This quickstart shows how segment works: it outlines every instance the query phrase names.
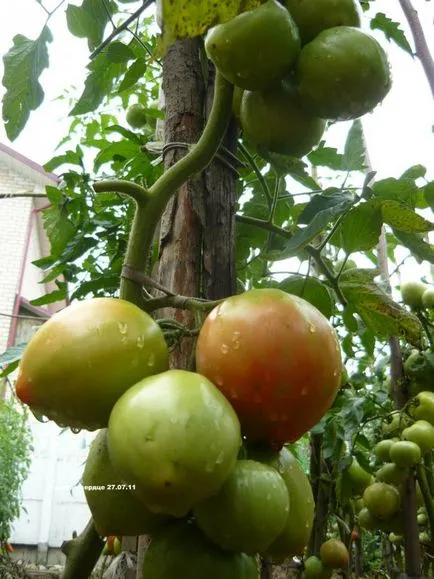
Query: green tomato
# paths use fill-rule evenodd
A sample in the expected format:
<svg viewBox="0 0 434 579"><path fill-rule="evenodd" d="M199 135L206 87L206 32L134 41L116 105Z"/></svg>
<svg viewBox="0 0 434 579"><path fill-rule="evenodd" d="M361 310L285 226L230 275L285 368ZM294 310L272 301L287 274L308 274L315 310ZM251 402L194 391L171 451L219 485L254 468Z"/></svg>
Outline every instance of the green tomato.
<svg viewBox="0 0 434 579"><path fill-rule="evenodd" d="M380 529L382 522L379 518L375 516L370 512L368 508L363 507L358 514L359 525L366 530L371 531Z"/></svg>
<svg viewBox="0 0 434 579"><path fill-rule="evenodd" d="M145 126L147 122L147 115L146 108L143 104L137 103L132 105L127 109L126 118L127 122L132 128L137 129L141 128Z"/></svg>
<svg viewBox="0 0 434 579"><path fill-rule="evenodd" d="M399 467L403 468L415 466L421 459L421 451L418 445L413 442L402 440L404 441L395 442L390 450L390 459Z"/></svg>
<svg viewBox="0 0 434 579"><path fill-rule="evenodd" d="M310 556L305 560L304 565L304 579L321 579L324 568L323 564L320 558L315 556Z"/></svg>
<svg viewBox="0 0 434 579"><path fill-rule="evenodd" d="M239 460L218 493L202 501L193 507L193 514L198 526L210 540L224 549L244 552L252 555L259 552L264 552L282 531L288 518L289 506L289 496L285 483L277 470L267 465L251 460Z"/></svg>
<svg viewBox="0 0 434 579"><path fill-rule="evenodd" d="M374 448L374 453L378 459L384 462L390 462L390 449L394 442L393 440L389 439L384 439L377 443Z"/></svg>
<svg viewBox="0 0 434 579"><path fill-rule="evenodd" d="M363 469L355 458L353 458L352 462L348 468L343 474L344 479L348 482L350 488L353 496L362 495L364 491L372 482L372 475Z"/></svg>
<svg viewBox="0 0 434 579"><path fill-rule="evenodd" d="M394 545L402 545L404 541L404 537L401 535L396 535L395 533L391 532L388 537L390 542Z"/></svg>
<svg viewBox="0 0 434 579"><path fill-rule="evenodd" d="M408 440L416 444L420 447L422 454L425 454L431 451L434 447L434 427L428 422L424 420L417 420L414 424L407 428L403 430L402 434L404 439Z"/></svg>
<svg viewBox="0 0 434 579"><path fill-rule="evenodd" d="M424 525L427 523L428 519L427 520L427 515L423 513L421 513L417 515L417 521L418 525Z"/></svg>
<svg viewBox="0 0 434 579"><path fill-rule="evenodd" d="M431 544L431 542L429 534L425 531L419 533L419 542L427 546Z"/></svg>
<svg viewBox="0 0 434 579"><path fill-rule="evenodd" d="M114 539L113 544L113 548L114 554L115 556L119 555L122 551L122 541L116 536Z"/></svg>
<svg viewBox="0 0 434 579"><path fill-rule="evenodd" d="M412 417L417 420L424 420L428 422L432 425L434 425L434 393L427 391L422 391L415 397L414 401L415 405L410 405L409 412Z"/></svg>
<svg viewBox="0 0 434 579"><path fill-rule="evenodd" d="M107 441L107 429L102 429L97 435L90 448L82 479L85 495L96 529L101 536L125 535L140 535L153 532L168 522L171 518L152 513L131 491L121 478L114 470L108 454ZM117 489L119 485L125 485L125 490L110 490L110 488ZM101 490L102 486L106 490Z"/></svg>
<svg viewBox="0 0 434 579"><path fill-rule="evenodd" d="M404 419L399 411L394 411L389 415L387 419L383 420L381 427L382 433L386 436L392 437L399 434L404 425Z"/></svg>
<svg viewBox="0 0 434 579"><path fill-rule="evenodd" d="M406 377L410 383L408 388L410 397L416 396L420 391L430 391L434 389L434 353L428 350L423 351L413 350L404 363L404 371Z"/></svg>
<svg viewBox="0 0 434 579"><path fill-rule="evenodd" d="M145 553L143 569L143 579L258 579L259 571L255 558L242 553L224 551L209 541L192 522L180 522L170 526L153 536L150 545Z"/></svg>
<svg viewBox="0 0 434 579"><path fill-rule="evenodd" d="M298 27L303 45L304 44L311 41L323 30L337 26L345 26L360 27L360 9L357 2L353 0L285 0L284 3L289 11Z"/></svg>
<svg viewBox="0 0 434 579"><path fill-rule="evenodd" d="M72 304L54 315L41 326L28 344L21 359L16 388L17 396L35 411L55 421L60 425L93 430L107 426L110 413L116 401L131 386L144 377L165 371L168 367L168 348L159 325L145 312L135 305L124 300L112 298L96 298Z"/></svg>
<svg viewBox="0 0 434 579"><path fill-rule="evenodd" d="M244 12L234 18L211 29L205 39L205 48L208 56L222 75L234 85L249 90L261 91L266 89L282 79L286 74L290 72L300 52L300 40L298 30L288 11L275 0L268 0L258 8Z"/></svg>
<svg viewBox="0 0 434 579"><path fill-rule="evenodd" d="M434 307L434 288L429 288L427 289L426 289L422 296L422 303L425 308L429 309L433 309Z"/></svg>
<svg viewBox="0 0 434 579"><path fill-rule="evenodd" d="M342 120L355 119L371 111L385 98L391 87L390 69L386 53L374 37L353 27L337 26L323 31L302 48L297 64L296 73L300 98L306 111L313 116L325 119Z"/></svg>
<svg viewBox="0 0 434 579"><path fill-rule="evenodd" d="M108 435L109 454L114 466L125 481L136 485L136 492L151 511L184 517L194 504L218 492L234 467L241 444L240 425L232 406L216 387L204 377L196 373L180 370L170 370L140 381L131 388L118 400L110 416Z"/></svg>
<svg viewBox="0 0 434 579"><path fill-rule="evenodd" d="M376 477L377 481L387 483L387 484L398 485L402 483L409 475L409 468L400 468L397 464L393 463L385 463L376 473Z"/></svg>
<svg viewBox="0 0 434 579"><path fill-rule="evenodd" d="M409 306L413 309L419 309L423 308L423 304L422 299L423 295L427 288L427 286L420 282L413 282L412 281L401 284L401 294L403 303Z"/></svg>
<svg viewBox="0 0 434 579"><path fill-rule="evenodd" d="M263 452L250 450L249 457L269 465L277 470L285 482L289 496L289 513L283 530L268 548L265 553L266 558L278 563L289 557L302 555L308 543L312 530L314 515L314 498L309 480L300 464L294 456L287 448L283 447L280 452Z"/></svg>
<svg viewBox="0 0 434 579"><path fill-rule="evenodd" d="M372 514L380 519L387 519L396 513L400 506L400 496L398 490L394 487L386 483L376 482L366 488L363 495L363 499L366 506Z"/></svg>
<svg viewBox="0 0 434 579"><path fill-rule="evenodd" d="M333 569L341 568L344 569L348 566L349 560L349 553L347 548L343 542L337 539L332 538L323 543L320 548L320 557L324 566Z"/></svg>

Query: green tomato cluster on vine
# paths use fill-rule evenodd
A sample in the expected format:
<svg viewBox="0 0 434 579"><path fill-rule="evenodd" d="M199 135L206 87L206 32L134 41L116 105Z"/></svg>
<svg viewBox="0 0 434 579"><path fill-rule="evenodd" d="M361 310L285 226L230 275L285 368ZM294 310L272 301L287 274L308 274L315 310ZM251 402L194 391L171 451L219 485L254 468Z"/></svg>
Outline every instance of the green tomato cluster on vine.
<svg viewBox="0 0 434 579"><path fill-rule="evenodd" d="M15 392L35 412L56 421L59 425L99 431L89 451L82 482L97 531L102 537L150 534L157 540L147 559L147 569L167 569L164 579L170 579L176 557L168 562L161 558L167 544L180 528L190 538L184 553L188 560L199 544L207 544L210 559L206 564L200 556L194 563L200 576L212 575L214 562L231 575L240 565L253 579L257 553L277 562L304 552L312 528L315 503L308 477L284 443L297 440L321 419L333 402L341 384L342 360L336 332L325 316L304 299L277 289L257 289L227 298L210 312L200 330L196 347L196 372L169 368L169 353L162 329L152 317L135 305L121 299L101 298L75 303L50 318L32 337L22 357Z"/></svg>
<svg viewBox="0 0 434 579"><path fill-rule="evenodd" d="M380 44L371 36L359 30L361 22L357 0L286 0L280 4L277 0L268 0L259 7L242 13L228 22L216 26L209 31L204 42L208 56L222 75L235 86L233 105L234 115L248 139L259 151L301 157L307 154L318 144L325 130L327 120L339 121L357 118L371 111L385 98L391 87L390 69L387 57Z"/></svg>

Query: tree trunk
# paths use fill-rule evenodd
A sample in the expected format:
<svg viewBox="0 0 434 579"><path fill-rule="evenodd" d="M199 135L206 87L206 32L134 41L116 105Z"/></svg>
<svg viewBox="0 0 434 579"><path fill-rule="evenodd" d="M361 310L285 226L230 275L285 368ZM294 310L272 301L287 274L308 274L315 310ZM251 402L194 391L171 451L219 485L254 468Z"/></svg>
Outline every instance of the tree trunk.
<svg viewBox="0 0 434 579"><path fill-rule="evenodd" d="M173 292L183 295L194 296L200 295L201 263L201 251L204 223L204 175L199 175L182 186L169 203L162 218L160 230L159 281ZM206 89L199 58L201 41L197 39L188 39L177 42L170 47L163 63L163 89L165 97L165 144L174 143L197 143L204 126L204 117ZM183 340L180 348L175 351L172 358L172 367L190 368L192 340ZM182 310L171 310L167 314L191 328L194 323L192 313ZM185 148L175 147L165 154L165 169L169 167L181 157L185 155Z"/></svg>

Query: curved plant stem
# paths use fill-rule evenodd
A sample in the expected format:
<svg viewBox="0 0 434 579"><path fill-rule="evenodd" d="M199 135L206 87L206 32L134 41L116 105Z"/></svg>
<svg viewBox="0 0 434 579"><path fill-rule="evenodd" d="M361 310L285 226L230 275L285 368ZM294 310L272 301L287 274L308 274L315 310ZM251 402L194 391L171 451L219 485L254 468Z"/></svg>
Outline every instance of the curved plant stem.
<svg viewBox="0 0 434 579"><path fill-rule="evenodd" d="M224 136L230 120L233 86L217 73L215 83L213 106L206 126L197 144L192 146L188 153L159 178L148 191L137 184L124 181L107 181L94 184L94 188L96 192L111 191L123 193L133 198L136 202L136 211L129 239L124 265L138 272L144 272L151 248L156 228L159 221L169 200L176 192L178 188L194 175L205 169L212 160L217 152ZM142 306L142 286L132 279L122 278L120 290L120 297L126 300Z"/></svg>
<svg viewBox="0 0 434 579"><path fill-rule="evenodd" d="M150 312L155 310L169 307L181 309L186 309L195 312L207 313L223 301L223 299L210 301L179 295L171 295L151 299L146 301L142 307L146 311Z"/></svg>
<svg viewBox="0 0 434 579"><path fill-rule="evenodd" d="M233 86L216 72L213 104L207 124L197 144L191 147L188 153L164 173L152 186L148 191L149 199L146 209L146 216L143 221L146 229L142 250L147 255L150 249L157 224L161 217L168 202L180 186L193 176L206 168L213 159L219 148L225 134L230 121L233 90Z"/></svg>

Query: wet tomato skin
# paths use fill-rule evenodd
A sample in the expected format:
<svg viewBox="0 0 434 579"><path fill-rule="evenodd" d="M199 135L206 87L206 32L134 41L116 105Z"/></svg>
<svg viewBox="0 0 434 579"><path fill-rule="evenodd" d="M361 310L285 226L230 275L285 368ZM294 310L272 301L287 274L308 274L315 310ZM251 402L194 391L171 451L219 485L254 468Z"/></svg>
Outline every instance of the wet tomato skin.
<svg viewBox="0 0 434 579"><path fill-rule="evenodd" d="M248 440L270 442L278 449L284 442L296 440L318 422L330 407L339 389L342 365L340 348L335 331L326 318L313 306L303 299L276 289L257 289L233 296L221 303L209 314L199 334L196 352L196 370L211 380L228 398L239 416L243 431Z"/></svg>
<svg viewBox="0 0 434 579"><path fill-rule="evenodd" d="M96 298L74 303L55 314L39 328L27 345L20 363L16 387L17 396L33 410L55 421L60 425L93 430L106 426L112 407L120 396L131 386L146 376L165 371L168 367L168 349L161 329L149 315L136 306L124 300L112 298Z"/></svg>

